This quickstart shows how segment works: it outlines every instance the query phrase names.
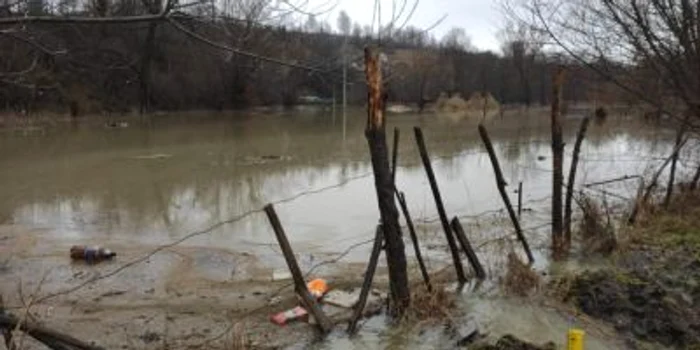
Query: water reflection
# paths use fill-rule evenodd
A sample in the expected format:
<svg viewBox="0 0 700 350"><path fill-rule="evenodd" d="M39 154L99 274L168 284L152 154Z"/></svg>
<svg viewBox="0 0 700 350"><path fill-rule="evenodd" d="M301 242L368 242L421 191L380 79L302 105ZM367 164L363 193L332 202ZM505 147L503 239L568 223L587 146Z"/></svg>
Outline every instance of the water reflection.
<svg viewBox="0 0 700 350"><path fill-rule="evenodd" d="M204 116L177 116L155 120L147 125L132 124L130 128L115 130L90 125L26 135L7 133L0 135L0 161L5 169L0 176L0 218L15 225L50 229L55 240L78 241L116 241L150 245L167 242L204 227L298 193L347 181L344 185L278 205L278 212L295 248L302 252L338 252L353 243L371 237L378 216L367 146L363 133L365 117L360 112L350 114L345 142L342 138L342 126L332 122L330 115L289 113ZM491 166L479 139L475 121L438 118L431 115L392 116L390 127L399 126L403 133L401 138L398 185L405 192L414 217L435 216L434 206L413 139L412 126L422 126L449 215L476 213L501 207ZM602 126L592 125L583 149L579 183L642 173L655 157L663 157L669 152L672 134L612 118L611 122ZM497 117L489 121L488 128L512 191L520 180L524 182L525 201L547 196L551 190L551 166L548 115ZM264 215L257 214L186 243L262 253L261 244L275 242ZM571 145L578 120L568 120L565 125L567 145ZM367 253L359 251L348 258L363 262Z"/></svg>

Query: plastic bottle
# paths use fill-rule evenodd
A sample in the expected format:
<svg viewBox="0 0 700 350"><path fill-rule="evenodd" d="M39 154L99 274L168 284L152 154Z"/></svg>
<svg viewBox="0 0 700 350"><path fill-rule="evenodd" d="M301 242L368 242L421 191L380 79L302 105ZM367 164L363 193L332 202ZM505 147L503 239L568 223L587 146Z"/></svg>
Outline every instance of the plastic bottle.
<svg viewBox="0 0 700 350"><path fill-rule="evenodd" d="M70 249L70 255L73 260L83 260L89 263L95 263L106 260L110 260L116 256L116 253L108 249L97 246L93 247L81 246L72 246Z"/></svg>

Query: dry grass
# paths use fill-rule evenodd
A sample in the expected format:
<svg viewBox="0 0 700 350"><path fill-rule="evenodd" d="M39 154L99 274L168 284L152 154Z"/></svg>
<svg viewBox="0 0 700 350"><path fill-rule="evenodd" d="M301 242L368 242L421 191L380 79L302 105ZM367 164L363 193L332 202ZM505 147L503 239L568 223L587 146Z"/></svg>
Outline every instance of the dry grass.
<svg viewBox="0 0 700 350"><path fill-rule="evenodd" d="M646 205L643 214L639 216L637 223L630 231L628 239L631 244L659 244L667 246L685 246L693 248L700 248L700 192L695 192L689 191L678 191L668 207L664 209L661 204L654 203Z"/></svg>
<svg viewBox="0 0 700 350"><path fill-rule="evenodd" d="M428 291L427 288L413 288L411 295L411 302L405 314L404 321L413 322L430 322L434 321L439 322L452 319L452 313L455 308L455 295L447 291L444 284L434 285L432 291Z"/></svg>
<svg viewBox="0 0 700 350"><path fill-rule="evenodd" d="M527 296L532 292L537 290L541 280L539 275L528 265L522 262L518 256L513 252L508 253L507 269L504 281L504 286L507 293L514 294L520 296Z"/></svg>
<svg viewBox="0 0 700 350"><path fill-rule="evenodd" d="M602 210L607 207L604 202L602 206L596 201L589 196L583 196L578 200L583 212L583 218L579 224L579 233L582 239L584 250L589 253L598 253L609 254L613 252L617 244L615 236L615 230L608 210Z"/></svg>

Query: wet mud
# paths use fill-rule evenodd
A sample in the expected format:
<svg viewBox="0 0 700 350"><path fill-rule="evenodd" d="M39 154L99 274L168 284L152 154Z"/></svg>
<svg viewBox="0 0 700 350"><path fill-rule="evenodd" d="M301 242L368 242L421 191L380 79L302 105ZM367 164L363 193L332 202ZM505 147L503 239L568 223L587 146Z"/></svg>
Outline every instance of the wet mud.
<svg viewBox="0 0 700 350"><path fill-rule="evenodd" d="M585 314L611 323L617 331L629 336L629 345L635 349L644 346L639 341L671 348L692 348L700 346L700 260L693 250L686 248L664 250L638 247L633 251L627 252L617 259L617 266L596 271L588 271L576 277L567 295L567 299L572 302Z"/></svg>

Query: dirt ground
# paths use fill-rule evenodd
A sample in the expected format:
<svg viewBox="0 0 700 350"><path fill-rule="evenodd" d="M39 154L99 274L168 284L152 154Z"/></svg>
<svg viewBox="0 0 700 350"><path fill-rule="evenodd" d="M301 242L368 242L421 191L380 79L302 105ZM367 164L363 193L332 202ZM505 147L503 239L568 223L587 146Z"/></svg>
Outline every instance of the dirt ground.
<svg viewBox="0 0 700 350"><path fill-rule="evenodd" d="M610 259L607 267L582 273L570 280L559 280L558 283L566 284L565 301L572 303L583 313L612 324L618 332L627 336L630 348L696 348L700 346L700 195L682 195L668 210L654 209L634 227L629 228L628 241Z"/></svg>
<svg viewBox="0 0 700 350"><path fill-rule="evenodd" d="M40 230L27 231L13 226L2 226L0 230L0 291L7 311L19 317L26 317L52 329L64 332L84 341L93 342L107 349L225 348L244 332L249 344L257 348L270 348L302 341L306 336L313 337L313 329L306 324L294 325L282 328L269 322L269 315L296 306L291 280L271 281L272 272L251 255L209 248L179 247L160 252L138 265L123 270L113 276L92 282L95 278L113 271L124 263L143 256L149 251L148 247L115 246L111 248L119 253L117 261L104 262L96 265L70 261L68 254L69 245L58 242L47 244L45 233ZM333 279L334 286L344 286L356 276L361 276L364 266L349 264L343 268L346 275ZM84 287L72 290L85 283ZM379 281L383 278L380 270Z"/></svg>

